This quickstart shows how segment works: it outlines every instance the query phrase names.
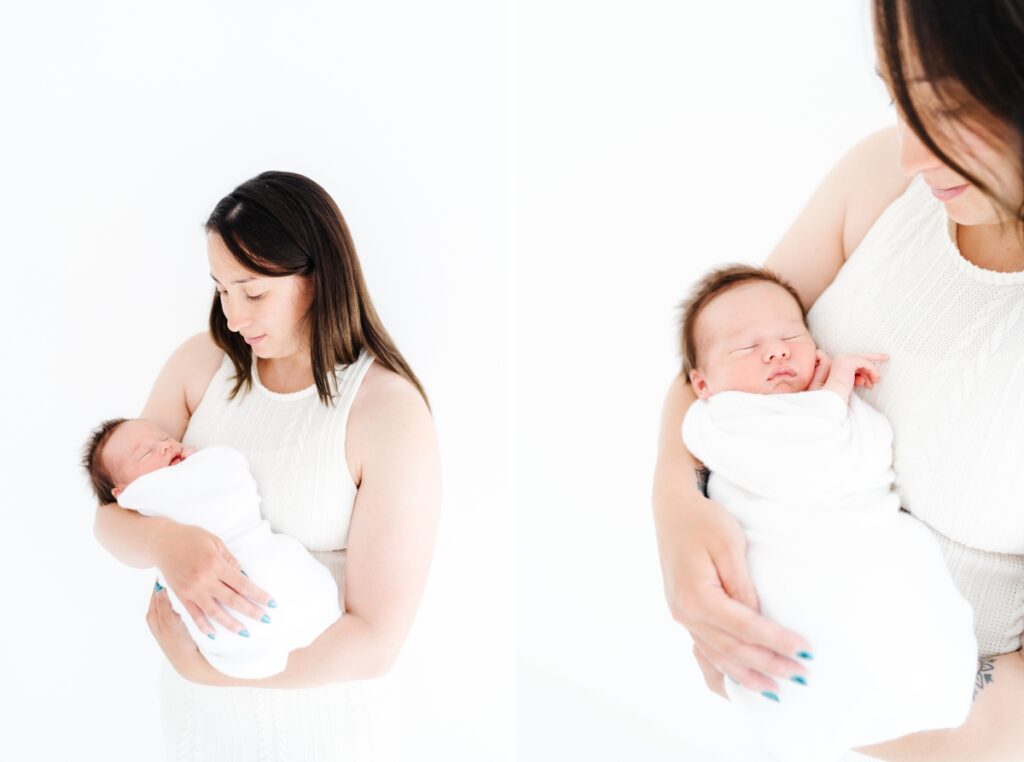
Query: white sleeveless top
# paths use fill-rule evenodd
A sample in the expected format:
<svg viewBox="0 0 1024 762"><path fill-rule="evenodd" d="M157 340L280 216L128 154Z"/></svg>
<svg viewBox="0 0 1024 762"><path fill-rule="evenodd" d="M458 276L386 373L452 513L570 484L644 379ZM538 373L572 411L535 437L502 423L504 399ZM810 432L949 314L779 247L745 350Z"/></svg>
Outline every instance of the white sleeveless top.
<svg viewBox="0 0 1024 762"><path fill-rule="evenodd" d="M348 415L357 391L373 357L364 351L354 363L336 369L336 391L333 407L324 407L314 385L292 393L276 393L265 388L260 381L255 358L252 365L252 390L241 389L233 401L227 398L233 386L234 366L226 354L187 427L182 443L199 448L215 444L231 445L245 454L259 488L262 514L274 530L299 540L310 552L345 549L356 490L345 457L345 441Z"/></svg>
<svg viewBox="0 0 1024 762"><path fill-rule="evenodd" d="M887 415L893 426L896 487L904 508L946 537L977 550L1024 555L1024 318L1024 272L1002 273L982 269L963 259L956 245L956 227L919 175L883 213L810 311L807 321L820 347L830 354L853 352L887 352L891 358L882 368L881 381L871 390L858 389L857 394Z"/></svg>
<svg viewBox="0 0 1024 762"><path fill-rule="evenodd" d="M197 448L219 443L235 447L246 455L260 491L262 514L275 530L296 538L333 572L343 593L345 551L356 492L345 458L344 446L349 410L373 357L364 352L354 363L337 368L334 406L324 407L314 385L288 395L269 391L261 384L254 360L252 390L241 389L234 400L228 400L235 368L226 355L189 422L183 442ZM199 685L186 681L164 660L160 682L161 719L167 759L185 762L300 762L317 759L341 759L357 762L387 759L386 704L382 680L358 680L302 689L227 688Z"/></svg>

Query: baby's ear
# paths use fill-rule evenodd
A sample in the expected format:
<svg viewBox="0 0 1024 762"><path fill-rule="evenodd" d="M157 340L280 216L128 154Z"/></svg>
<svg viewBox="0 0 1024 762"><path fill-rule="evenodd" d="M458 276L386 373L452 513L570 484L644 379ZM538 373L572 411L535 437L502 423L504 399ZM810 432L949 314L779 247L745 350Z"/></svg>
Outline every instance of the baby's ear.
<svg viewBox="0 0 1024 762"><path fill-rule="evenodd" d="M705 400L711 396L707 381L703 375L699 370L695 369L690 371L690 382L693 389L698 398Z"/></svg>

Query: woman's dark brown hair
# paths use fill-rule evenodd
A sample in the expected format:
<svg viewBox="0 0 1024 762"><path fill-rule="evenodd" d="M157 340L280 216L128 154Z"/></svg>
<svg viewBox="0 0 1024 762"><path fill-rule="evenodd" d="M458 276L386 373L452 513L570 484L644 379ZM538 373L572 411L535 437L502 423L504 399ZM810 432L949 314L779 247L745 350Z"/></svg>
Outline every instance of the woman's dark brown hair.
<svg viewBox="0 0 1024 762"><path fill-rule="evenodd" d="M266 171L240 185L218 203L204 225L207 232L219 235L240 266L264 276L300 275L308 279L313 298L303 324L308 329L313 377L322 403L333 404L335 366L354 362L364 348L382 365L409 380L427 402L423 387L385 330L371 302L347 225L337 205L323 188L305 176L288 172ZM229 330L218 296L215 292L210 314L210 330L215 342L230 357L236 371L232 399L243 386L252 389L251 348L238 333Z"/></svg>
<svg viewBox="0 0 1024 762"><path fill-rule="evenodd" d="M688 298L681 306L680 331L680 340L683 363L683 374L689 384L689 373L698 366L698 344L696 334L697 319L704 309L717 297L727 291L743 284L757 282L766 282L775 284L786 290L795 300L801 311L802 316L806 319L806 312L795 289L786 281L769 269L741 264L733 264L720 267L710 272L697 282Z"/></svg>
<svg viewBox="0 0 1024 762"><path fill-rule="evenodd" d="M1024 223L1024 200L1001 198L998 191L962 165L935 139L939 121L966 127L1003 154L1014 155L1019 177L1024 183L1024 0L874 0L874 27L880 69L908 126L935 156L982 191L999 206ZM925 82L938 103L925 105L915 101L910 84L919 78Z"/></svg>

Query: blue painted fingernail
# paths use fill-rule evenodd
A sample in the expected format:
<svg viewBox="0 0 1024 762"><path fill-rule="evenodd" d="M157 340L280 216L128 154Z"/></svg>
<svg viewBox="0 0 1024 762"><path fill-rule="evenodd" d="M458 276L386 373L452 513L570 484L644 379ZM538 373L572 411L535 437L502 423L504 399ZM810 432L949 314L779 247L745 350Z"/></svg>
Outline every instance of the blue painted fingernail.
<svg viewBox="0 0 1024 762"><path fill-rule="evenodd" d="M808 681L802 676L797 675L792 677L791 676L791 680L796 683L806 686Z"/></svg>
<svg viewBox="0 0 1024 762"><path fill-rule="evenodd" d="M207 633L207 637L212 640L213 639L216 637L214 633Z"/></svg>
<svg viewBox="0 0 1024 762"><path fill-rule="evenodd" d="M163 590L164 589L163 587L159 582L155 582L154 584L154 588L155 592L159 592Z"/></svg>
<svg viewBox="0 0 1024 762"><path fill-rule="evenodd" d="M267 606L271 608L275 608L277 607L277 603L274 599L270 599L268 602Z"/></svg>
<svg viewBox="0 0 1024 762"><path fill-rule="evenodd" d="M250 637L250 634L247 629L242 629L238 634L243 637L247 637L246 638Z"/></svg>
<svg viewBox="0 0 1024 762"><path fill-rule="evenodd" d="M247 573L242 569L239 570L243 575L248 577Z"/></svg>
<svg viewBox="0 0 1024 762"><path fill-rule="evenodd" d="M730 676L728 676L728 679L734 684L738 685L740 684L738 680L735 679Z"/></svg>
<svg viewBox="0 0 1024 762"><path fill-rule="evenodd" d="M770 691L765 691L760 694L775 702L780 703L779 697L774 693Z"/></svg>
<svg viewBox="0 0 1024 762"><path fill-rule="evenodd" d="M796 654L798 658L809 660L813 660L813 656L810 652L804 651L800 651Z"/></svg>
<svg viewBox="0 0 1024 762"><path fill-rule="evenodd" d="M261 618L260 622L267 623L271 623L271 619L268 615L264 614Z"/></svg>

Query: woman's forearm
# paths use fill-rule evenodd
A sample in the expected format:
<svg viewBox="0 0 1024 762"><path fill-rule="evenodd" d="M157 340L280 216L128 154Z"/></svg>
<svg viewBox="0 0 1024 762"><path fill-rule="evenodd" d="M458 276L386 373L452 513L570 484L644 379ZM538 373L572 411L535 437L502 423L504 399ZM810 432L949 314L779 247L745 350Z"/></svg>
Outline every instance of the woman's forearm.
<svg viewBox="0 0 1024 762"><path fill-rule="evenodd" d="M155 543L156 538L167 523L167 519L156 517L145 517L133 510L122 508L116 502L97 506L94 524L94 535L103 547L116 558L127 565L138 568L149 568L157 565Z"/></svg>
<svg viewBox="0 0 1024 762"><path fill-rule="evenodd" d="M206 684L221 686L239 686L292 689L313 687L339 682L377 677L389 672L404 638L377 631L363 618L351 613L346 613L308 646L291 652L285 670L268 678L249 680L230 677L216 671L211 667L199 681Z"/></svg>
<svg viewBox="0 0 1024 762"><path fill-rule="evenodd" d="M1018 762L1024 758L1024 725L1021 721L1020 707L1024 701L1024 655L1020 651L984 660L984 671L977 687L974 703L967 721L958 728L917 733L877 745L856 750L870 757L888 762L998 762Z"/></svg>
<svg viewBox="0 0 1024 762"><path fill-rule="evenodd" d="M669 389L663 406L657 459L653 483L652 503L657 531L660 538L673 530L681 508L700 501L703 497L697 486L696 474L699 464L689 452L682 441L681 426L686 411L696 398L688 384L680 375L673 382Z"/></svg>

